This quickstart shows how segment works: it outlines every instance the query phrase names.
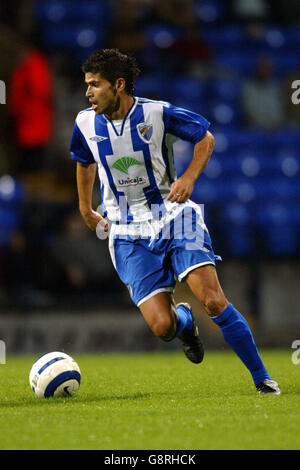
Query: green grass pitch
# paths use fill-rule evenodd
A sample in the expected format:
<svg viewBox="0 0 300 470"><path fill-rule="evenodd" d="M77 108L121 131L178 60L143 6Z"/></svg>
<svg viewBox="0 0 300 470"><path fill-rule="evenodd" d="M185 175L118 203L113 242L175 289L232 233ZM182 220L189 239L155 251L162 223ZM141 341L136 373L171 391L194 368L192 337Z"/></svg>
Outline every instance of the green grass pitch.
<svg viewBox="0 0 300 470"><path fill-rule="evenodd" d="M82 374L82 383L77 395L71 398L38 399L29 388L28 376L34 357L7 357L6 364L0 365L1 382L0 387L0 450L17 449L45 450L50 449L161 450L282 449L300 449L300 365L294 365L291 360L291 350L262 350L261 355L271 375L278 381L283 392L281 396L261 396L256 391L249 373L234 354L228 350L215 351L207 351L202 365L191 364L180 351L162 353L158 352L87 355L72 355L79 364Z"/></svg>

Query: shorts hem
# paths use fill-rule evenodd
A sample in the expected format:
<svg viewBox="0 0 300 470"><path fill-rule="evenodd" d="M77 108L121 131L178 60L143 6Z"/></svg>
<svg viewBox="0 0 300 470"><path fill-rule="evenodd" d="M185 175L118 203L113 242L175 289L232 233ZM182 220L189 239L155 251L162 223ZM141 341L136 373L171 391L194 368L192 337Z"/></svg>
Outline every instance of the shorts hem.
<svg viewBox="0 0 300 470"><path fill-rule="evenodd" d="M153 291L146 296L142 298L142 299L138 301L136 305L139 307L139 306L147 300L148 300L153 296L161 292L173 292L174 290L174 288L172 287L162 287L164 288L160 288Z"/></svg>
<svg viewBox="0 0 300 470"><path fill-rule="evenodd" d="M215 263L211 261L207 261L193 265L188 268L183 272L178 275L178 281L181 282L182 282L184 278L185 278L188 273L197 268L206 265L211 265L215 266Z"/></svg>

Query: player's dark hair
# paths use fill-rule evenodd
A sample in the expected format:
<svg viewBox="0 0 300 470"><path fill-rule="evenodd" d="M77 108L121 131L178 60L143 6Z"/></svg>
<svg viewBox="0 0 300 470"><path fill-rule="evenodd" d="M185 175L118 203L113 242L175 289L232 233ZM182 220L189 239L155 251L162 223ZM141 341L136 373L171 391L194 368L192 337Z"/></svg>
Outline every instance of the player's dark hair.
<svg viewBox="0 0 300 470"><path fill-rule="evenodd" d="M125 88L126 93L133 96L134 88L134 83L140 72L136 59L132 56L121 52L117 49L102 49L94 51L82 66L82 71L85 73L100 73L103 78L108 80L113 86L118 78L124 78L126 83Z"/></svg>

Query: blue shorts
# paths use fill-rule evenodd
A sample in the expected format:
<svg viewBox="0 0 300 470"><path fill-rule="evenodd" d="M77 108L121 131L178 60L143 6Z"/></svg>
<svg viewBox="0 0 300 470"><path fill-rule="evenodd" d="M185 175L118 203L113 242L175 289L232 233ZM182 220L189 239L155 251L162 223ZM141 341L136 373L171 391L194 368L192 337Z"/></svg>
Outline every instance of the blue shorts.
<svg viewBox="0 0 300 470"><path fill-rule="evenodd" d="M184 211L171 220L169 224L165 224L158 233L150 235L114 234L110 242L110 252L116 270L121 280L127 287L134 303L138 306L157 293L165 291L173 292L177 280L183 281L187 274L195 268L209 264L215 265L215 260L222 260L219 256L214 254L209 233L203 222L193 207L185 207Z"/></svg>

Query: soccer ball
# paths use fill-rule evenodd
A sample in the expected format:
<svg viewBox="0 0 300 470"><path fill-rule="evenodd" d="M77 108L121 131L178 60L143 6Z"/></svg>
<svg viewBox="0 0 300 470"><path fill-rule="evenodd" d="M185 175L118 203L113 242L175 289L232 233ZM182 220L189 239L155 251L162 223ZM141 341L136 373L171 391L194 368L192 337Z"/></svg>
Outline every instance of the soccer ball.
<svg viewBox="0 0 300 470"><path fill-rule="evenodd" d="M52 352L43 355L36 360L32 366L29 376L29 380L30 386L37 397L42 397L46 398L56 396L73 396L79 388L81 379L81 373L78 365L72 357L62 352Z"/></svg>

